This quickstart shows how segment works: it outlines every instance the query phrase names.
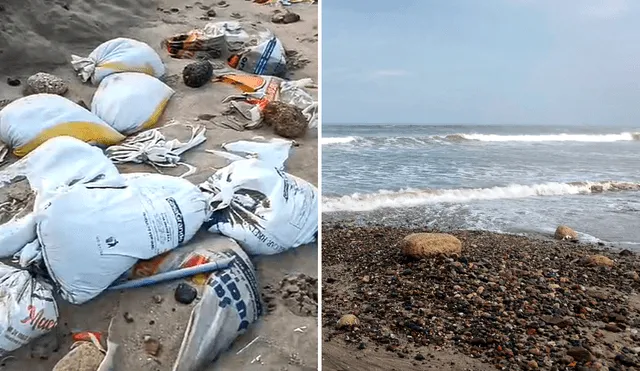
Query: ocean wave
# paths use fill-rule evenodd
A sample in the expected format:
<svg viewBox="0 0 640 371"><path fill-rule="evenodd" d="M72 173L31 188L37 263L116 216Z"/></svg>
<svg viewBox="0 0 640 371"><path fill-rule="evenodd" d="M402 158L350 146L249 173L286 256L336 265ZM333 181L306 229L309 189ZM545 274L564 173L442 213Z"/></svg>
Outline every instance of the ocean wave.
<svg viewBox="0 0 640 371"><path fill-rule="evenodd" d="M604 142L635 141L640 141L640 133L625 132L617 134L552 134L530 135L507 135L485 134L463 134L451 135L444 137L447 139L451 138L456 139L460 137L467 140L486 142Z"/></svg>
<svg viewBox="0 0 640 371"><path fill-rule="evenodd" d="M322 212L367 211L383 208L397 208L410 207L438 203L462 203L481 200L512 199L539 196L554 196L584 194L598 193L616 191L640 191L640 183L608 181L604 182L585 182L566 183L552 182L533 185L521 185L515 184L502 187L467 189L424 190L414 189L406 189L398 191L391 191L383 190L369 194L355 194L338 197L323 197Z"/></svg>
<svg viewBox="0 0 640 371"><path fill-rule="evenodd" d="M344 144L352 142L356 140L356 137L350 136L346 137L322 137L321 140L321 144L324 145L340 144Z"/></svg>

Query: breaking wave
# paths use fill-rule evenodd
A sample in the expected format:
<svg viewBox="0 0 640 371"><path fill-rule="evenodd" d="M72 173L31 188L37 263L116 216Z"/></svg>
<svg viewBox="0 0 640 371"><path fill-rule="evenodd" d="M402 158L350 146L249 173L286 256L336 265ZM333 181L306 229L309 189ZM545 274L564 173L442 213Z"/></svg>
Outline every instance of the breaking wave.
<svg viewBox="0 0 640 371"><path fill-rule="evenodd" d="M347 137L325 137L321 138L321 143L322 145L341 144L349 143L354 141L357 139L354 137L351 136Z"/></svg>
<svg viewBox="0 0 640 371"><path fill-rule="evenodd" d="M630 141L640 141L640 133L623 132L618 134L554 134L532 135L506 135L484 134L460 134L452 136L448 136L445 138L454 137L460 137L465 139L486 142L607 142Z"/></svg>
<svg viewBox="0 0 640 371"><path fill-rule="evenodd" d="M469 189L423 190L415 189L406 189L398 191L389 191L383 190L369 194L355 194L339 197L323 197L322 212L369 211L382 208L397 208L410 207L438 203L462 203L481 200L512 199L539 196L555 196L597 193L615 191L640 191L640 183L606 181L608 182L584 182L562 183L554 182L532 185L512 185L500 187Z"/></svg>

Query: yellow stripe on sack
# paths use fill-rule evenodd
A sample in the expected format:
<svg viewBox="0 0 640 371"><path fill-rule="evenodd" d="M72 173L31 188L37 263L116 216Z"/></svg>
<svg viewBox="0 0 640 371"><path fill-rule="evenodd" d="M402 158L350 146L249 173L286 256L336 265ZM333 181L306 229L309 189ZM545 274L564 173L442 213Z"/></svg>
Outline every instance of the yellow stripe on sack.
<svg viewBox="0 0 640 371"><path fill-rule="evenodd" d="M137 72L146 74L151 76L155 76L155 71L153 67L148 63L141 67L135 67L119 62L109 62L111 63L98 64L97 67L102 68L109 69L120 72Z"/></svg>
<svg viewBox="0 0 640 371"><path fill-rule="evenodd" d="M149 129L157 124L158 121L160 117L164 111L169 101L169 97L168 99L163 100L157 107L149 118L149 119L144 122L140 129L141 130L145 129L143 130Z"/></svg>
<svg viewBox="0 0 640 371"><path fill-rule="evenodd" d="M14 149L13 153L19 157L23 157L46 141L52 138L62 136L70 136L86 142L92 142L108 146L116 144L124 140L124 136L108 126L102 125L92 122L67 122L52 127L43 131L34 139L22 146Z"/></svg>

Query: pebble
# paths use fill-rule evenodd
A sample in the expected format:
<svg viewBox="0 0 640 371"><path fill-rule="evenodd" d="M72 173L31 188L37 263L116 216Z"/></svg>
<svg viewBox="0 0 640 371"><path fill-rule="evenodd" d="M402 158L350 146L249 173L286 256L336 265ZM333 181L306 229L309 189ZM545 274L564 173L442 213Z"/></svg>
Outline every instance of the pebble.
<svg viewBox="0 0 640 371"><path fill-rule="evenodd" d="M123 315L124 318L127 323L131 323L134 322L134 319L129 312L125 312Z"/></svg>
<svg viewBox="0 0 640 371"><path fill-rule="evenodd" d="M21 85L21 81L17 78L8 77L7 79L7 83L9 86L16 87L20 85Z"/></svg>
<svg viewBox="0 0 640 371"><path fill-rule="evenodd" d="M209 17L216 17L217 14L215 10L214 9L210 9L206 11L206 16Z"/></svg>
<svg viewBox="0 0 640 371"><path fill-rule="evenodd" d="M27 88L26 90L27 94L40 94L44 93L49 94L63 95L67 93L68 89L68 84L62 79L54 75L42 72L40 72L30 76L27 80Z"/></svg>
<svg viewBox="0 0 640 371"><path fill-rule="evenodd" d="M530 369L537 369L539 368L538 363L534 360L532 360L527 363L527 367Z"/></svg>
<svg viewBox="0 0 640 371"><path fill-rule="evenodd" d="M568 349L567 354L577 361L584 362L589 361L593 359L593 355L586 349L582 347L573 347L573 348Z"/></svg>
<svg viewBox="0 0 640 371"><path fill-rule="evenodd" d="M153 298L154 302L157 304L161 304L163 301L164 300L162 296L158 295L154 295Z"/></svg>
<svg viewBox="0 0 640 371"><path fill-rule="evenodd" d="M179 283L175 291L175 300L180 303L188 305L192 303L196 299L197 295L197 290L190 285L185 283Z"/></svg>
<svg viewBox="0 0 640 371"><path fill-rule="evenodd" d="M159 354L161 347L161 345L158 340L147 335L143 338L145 352L150 355L155 357Z"/></svg>

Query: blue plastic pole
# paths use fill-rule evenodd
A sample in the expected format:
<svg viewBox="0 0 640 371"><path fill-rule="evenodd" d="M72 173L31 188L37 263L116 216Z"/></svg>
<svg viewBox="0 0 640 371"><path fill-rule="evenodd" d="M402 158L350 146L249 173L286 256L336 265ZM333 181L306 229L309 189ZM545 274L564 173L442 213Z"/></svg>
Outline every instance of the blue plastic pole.
<svg viewBox="0 0 640 371"><path fill-rule="evenodd" d="M192 267L166 272L151 276L129 281L109 287L107 290L115 290L144 287L171 280L180 279L203 273L209 273L218 270L228 268L235 258L226 258L213 262Z"/></svg>

